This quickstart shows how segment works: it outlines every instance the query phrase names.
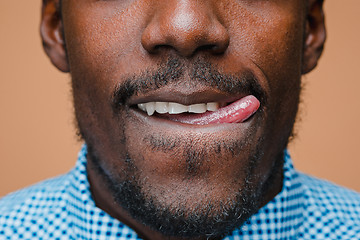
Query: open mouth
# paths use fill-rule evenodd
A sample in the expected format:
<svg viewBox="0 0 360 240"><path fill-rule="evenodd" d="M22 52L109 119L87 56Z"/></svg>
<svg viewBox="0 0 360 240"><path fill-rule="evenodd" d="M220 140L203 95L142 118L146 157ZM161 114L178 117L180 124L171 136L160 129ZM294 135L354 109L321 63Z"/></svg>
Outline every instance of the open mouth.
<svg viewBox="0 0 360 240"><path fill-rule="evenodd" d="M146 113L150 116L188 124L201 125L229 123L242 123L256 113L260 106L260 102L254 95L249 95L232 102L214 102L200 103L188 105L184 105L176 102L147 102L136 104L134 107Z"/></svg>

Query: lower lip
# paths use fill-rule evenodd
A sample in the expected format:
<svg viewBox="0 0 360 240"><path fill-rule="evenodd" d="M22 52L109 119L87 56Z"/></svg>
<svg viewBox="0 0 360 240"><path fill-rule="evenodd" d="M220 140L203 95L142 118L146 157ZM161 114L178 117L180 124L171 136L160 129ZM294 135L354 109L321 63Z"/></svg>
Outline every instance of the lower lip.
<svg viewBox="0 0 360 240"><path fill-rule="evenodd" d="M197 125L221 124L224 123L241 123L245 121L251 117L259 108L260 104L259 100L255 96L250 95L240 99L225 107L223 107L213 112L206 112L201 114L173 115L169 115L167 116L169 120L175 121L188 124Z"/></svg>
<svg viewBox="0 0 360 240"><path fill-rule="evenodd" d="M178 124L186 126L200 126L204 127L209 126L224 125L238 123L242 123L244 122L256 113L260 106L260 102L255 96L249 95L238 100L234 102L227 106L221 108L216 111L212 112L207 112L200 114L160 114L157 116L148 116L144 113L139 111L135 111L135 113L141 113L142 116L146 118L145 121L158 120L164 122Z"/></svg>

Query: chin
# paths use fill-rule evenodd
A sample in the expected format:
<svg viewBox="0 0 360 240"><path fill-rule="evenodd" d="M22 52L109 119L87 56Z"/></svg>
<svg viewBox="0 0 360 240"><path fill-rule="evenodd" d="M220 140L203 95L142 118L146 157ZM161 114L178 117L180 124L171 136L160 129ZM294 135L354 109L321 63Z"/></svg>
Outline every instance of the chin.
<svg viewBox="0 0 360 240"><path fill-rule="evenodd" d="M265 162L263 153L264 139L259 137L259 128L254 126L249 128L246 136L253 141L243 141L241 137L230 134L228 138L223 138L223 142L209 141L209 135L202 140L198 135L198 142L186 135L171 135L178 140L174 144L168 136L160 133L148 135L151 131L143 133L143 141L149 151L142 154L135 150L126 152L126 167L119 171L115 165L111 169L104 169L102 161L92 146L88 144L89 158L106 184L118 206L128 212L133 219L166 236L183 237L192 237L207 236L208 238L224 236L240 226L247 219L260 208L277 171L279 166L274 167L264 174L259 174L260 164ZM136 136L127 136L128 146L133 146L131 139ZM247 144L255 141L255 145Z"/></svg>

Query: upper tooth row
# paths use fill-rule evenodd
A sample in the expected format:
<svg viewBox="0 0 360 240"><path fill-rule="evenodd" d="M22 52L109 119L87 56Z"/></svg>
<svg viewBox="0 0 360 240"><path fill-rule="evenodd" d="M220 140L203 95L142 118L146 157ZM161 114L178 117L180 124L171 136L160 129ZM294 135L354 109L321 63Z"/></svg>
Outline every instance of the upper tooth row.
<svg viewBox="0 0 360 240"><path fill-rule="evenodd" d="M162 114L166 113L173 114L178 114L186 112L195 113L203 113L207 111L215 111L219 109L219 103L215 102L207 103L203 103L190 105L188 106L173 102L150 102L146 103L138 104L138 108L146 112L149 116L154 114L155 111Z"/></svg>

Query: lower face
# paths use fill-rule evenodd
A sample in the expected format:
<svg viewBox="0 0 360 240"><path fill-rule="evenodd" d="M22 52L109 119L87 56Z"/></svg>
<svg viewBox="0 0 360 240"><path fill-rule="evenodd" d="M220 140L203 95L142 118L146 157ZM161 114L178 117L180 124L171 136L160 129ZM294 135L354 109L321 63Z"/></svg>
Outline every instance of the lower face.
<svg viewBox="0 0 360 240"><path fill-rule="evenodd" d="M68 54L72 77L75 109L78 124L89 150L88 159L96 169L95 173L104 181L119 207L125 210L137 221L165 235L182 237L211 236L222 236L237 227L260 207L276 195L281 188L282 153L286 147L296 115L300 91L301 63L304 18L299 8L303 7L301 1L257 1L253 4L246 1L217 1L213 8L220 6L216 13L221 16L230 36L230 43L225 53L216 55L200 51L191 57L185 57L170 49L153 54L144 51L140 41L143 29L154 9L148 1L136 1L125 5L112 1L107 1L87 4L86 0L64 1L64 25ZM255 96L260 102L260 107L239 122L226 122L222 120L216 123L192 124L182 119L200 119L200 114L180 114L176 117L158 113L150 116L137 105L148 102L173 102L185 105L218 101L222 108L247 96ZM76 14L65 14L69 11Z"/></svg>

